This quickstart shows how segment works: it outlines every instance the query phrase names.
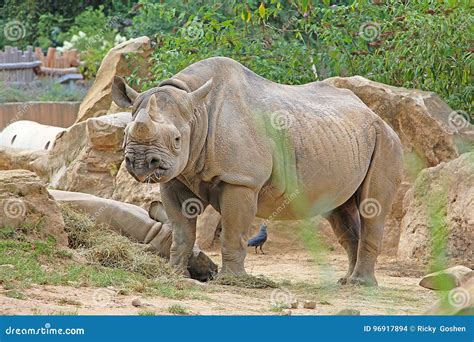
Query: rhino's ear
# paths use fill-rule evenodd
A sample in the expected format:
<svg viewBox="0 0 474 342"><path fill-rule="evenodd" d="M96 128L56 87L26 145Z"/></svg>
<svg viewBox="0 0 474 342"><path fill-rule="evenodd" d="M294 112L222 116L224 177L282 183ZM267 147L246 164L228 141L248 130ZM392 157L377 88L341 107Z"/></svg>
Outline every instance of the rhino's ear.
<svg viewBox="0 0 474 342"><path fill-rule="evenodd" d="M126 84L125 80L119 76L115 76L112 86L112 99L119 107L124 108L130 107L138 96L140 94Z"/></svg>
<svg viewBox="0 0 474 342"><path fill-rule="evenodd" d="M203 85L201 87L190 93L193 103L198 103L204 100L209 93L212 88L212 79L210 79Z"/></svg>

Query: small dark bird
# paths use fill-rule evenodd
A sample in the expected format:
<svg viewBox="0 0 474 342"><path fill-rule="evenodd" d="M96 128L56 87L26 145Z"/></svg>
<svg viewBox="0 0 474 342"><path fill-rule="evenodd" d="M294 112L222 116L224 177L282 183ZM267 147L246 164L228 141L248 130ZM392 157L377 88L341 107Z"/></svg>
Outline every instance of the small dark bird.
<svg viewBox="0 0 474 342"><path fill-rule="evenodd" d="M267 226L264 222L260 227L259 233L255 236L248 240L248 246L255 246L255 252L257 255L257 247L260 247L262 254L265 254L262 249L263 245L267 240Z"/></svg>

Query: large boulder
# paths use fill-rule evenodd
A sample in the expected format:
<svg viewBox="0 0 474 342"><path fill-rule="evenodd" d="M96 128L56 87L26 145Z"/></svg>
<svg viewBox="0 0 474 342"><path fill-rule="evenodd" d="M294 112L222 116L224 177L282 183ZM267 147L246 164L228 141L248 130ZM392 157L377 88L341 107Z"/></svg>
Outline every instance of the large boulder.
<svg viewBox="0 0 474 342"><path fill-rule="evenodd" d="M419 284L421 286L429 289L436 290L446 291L461 286L466 283L472 278L474 278L474 271L468 267L459 265L446 269L431 273L423 277Z"/></svg>
<svg viewBox="0 0 474 342"><path fill-rule="evenodd" d="M393 128L399 136L406 152L414 152L419 160L422 168L436 165L444 161L452 160L459 155L458 147L456 143L458 137L470 139L473 127L464 117L464 122L458 113L458 116L436 93L391 86L366 79L360 76L352 77L332 77L323 81L339 88L346 88L353 92L370 108Z"/></svg>
<svg viewBox="0 0 474 342"><path fill-rule="evenodd" d="M418 174L422 169L457 158L460 152L468 150L473 143L474 128L462 114L453 111L436 93L391 86L369 80L360 76L351 77L334 77L322 81L336 87L350 90L396 131L400 138L404 149L405 161L405 169L403 182L398 191L390 213L387 217L383 242L382 253L396 254L398 248L400 232L400 223L403 216L403 198Z"/></svg>
<svg viewBox="0 0 474 342"><path fill-rule="evenodd" d="M60 210L57 204L50 195L45 186L37 176L32 172L25 170L12 170L8 171L0 171L0 227L7 227L16 229L32 238L44 240L52 238L61 246L67 246L67 236L64 230L64 221Z"/></svg>
<svg viewBox="0 0 474 342"><path fill-rule="evenodd" d="M33 151L35 150L25 150L13 148L5 147L0 147L0 170L9 170L22 169L29 170L36 173L41 177L46 177L44 169L35 167L35 160L43 158L47 155L47 151L43 150Z"/></svg>
<svg viewBox="0 0 474 342"><path fill-rule="evenodd" d="M149 57L152 51L150 39L145 36L132 39L118 45L110 50L104 58L97 73L94 83L81 103L77 117L76 123L87 120L88 118L100 116L106 114L112 102L111 91L114 76L119 75L129 75L136 72L139 76L145 76L148 72L148 65Z"/></svg>
<svg viewBox="0 0 474 342"><path fill-rule="evenodd" d="M48 170L50 186L57 189L88 193L104 197L111 197L114 190L115 177L123 160L123 154L122 147L125 127L131 119L131 113L117 113L88 120L74 125L56 139L55 145L47 157L36 163L42 163L41 168Z"/></svg>
<svg viewBox="0 0 474 342"><path fill-rule="evenodd" d="M413 186L407 193L404 200L404 214L401 224L401 232L398 255L402 259L411 259L423 261L445 256L471 267L474 256L474 152L463 154L458 158L450 162L440 164L434 167L425 169L420 173Z"/></svg>

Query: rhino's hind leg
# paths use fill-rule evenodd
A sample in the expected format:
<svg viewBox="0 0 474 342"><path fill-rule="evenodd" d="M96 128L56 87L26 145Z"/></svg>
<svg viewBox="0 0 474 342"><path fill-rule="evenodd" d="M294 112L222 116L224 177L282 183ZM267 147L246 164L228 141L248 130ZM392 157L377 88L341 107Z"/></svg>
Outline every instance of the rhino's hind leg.
<svg viewBox="0 0 474 342"><path fill-rule="evenodd" d="M348 256L349 265L346 275L338 280L338 283L343 284L347 284L347 279L353 272L357 259L358 244L361 224L359 213L355 196L354 196L340 206L332 211L327 218L339 242L345 250Z"/></svg>
<svg viewBox="0 0 474 342"><path fill-rule="evenodd" d="M381 248L385 219L390 210L402 177L402 152L401 145L397 143L398 139L392 131L385 128L376 126L377 135L375 148L367 175L358 191L358 196L357 196L361 222L361 233L359 241L357 259L353 272L347 280L348 283L375 286L378 284L374 274L376 260Z"/></svg>

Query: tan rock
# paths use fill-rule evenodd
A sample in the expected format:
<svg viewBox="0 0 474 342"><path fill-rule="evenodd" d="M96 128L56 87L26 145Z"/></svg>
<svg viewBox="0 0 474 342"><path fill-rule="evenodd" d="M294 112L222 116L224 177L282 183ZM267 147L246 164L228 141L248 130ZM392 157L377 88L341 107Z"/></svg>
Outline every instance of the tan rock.
<svg viewBox="0 0 474 342"><path fill-rule="evenodd" d="M196 243L203 249L207 249L211 247L215 237L216 231L220 221L220 213L216 211L213 207L208 205L202 214L198 216L197 222L196 235Z"/></svg>
<svg viewBox="0 0 474 342"><path fill-rule="evenodd" d="M142 307L143 305L141 300L139 299L141 298L134 298L131 303L133 305L131 306L138 307Z"/></svg>
<svg viewBox="0 0 474 342"><path fill-rule="evenodd" d="M9 170L20 169L29 170L36 173L41 179L46 180L47 178L46 174L44 169L36 167L34 162L39 158L43 158L47 155L47 151L39 151L25 150L13 148L2 147L0 150L0 170Z"/></svg>
<svg viewBox="0 0 474 342"><path fill-rule="evenodd" d="M453 288L448 292L443 294L441 297L431 308L427 310L425 314L430 315L474 315L474 278L471 278L468 282L459 287Z"/></svg>
<svg viewBox="0 0 474 342"><path fill-rule="evenodd" d="M400 224L403 213L403 198L417 175L422 169L457 158L460 152L468 151L474 143L474 127L466 119L455 112L435 93L412 89L391 86L369 80L359 76L352 77L334 77L322 81L334 86L351 90L370 108L393 128L400 137L405 153L405 174L403 182L399 189L391 211L386 220L383 242L382 253L392 255L397 254L400 232Z"/></svg>
<svg viewBox="0 0 474 342"><path fill-rule="evenodd" d="M316 303L315 301L305 300L303 304L303 307L306 309L315 309L316 307Z"/></svg>
<svg viewBox="0 0 474 342"><path fill-rule="evenodd" d="M110 50L104 58L98 71L94 83L87 94L80 106L76 122L80 122L92 117L100 116L106 114L112 102L111 93L112 83L115 75L129 75L133 72L138 72L139 76L145 76L148 71L148 65L149 57L152 51L149 37L144 37L135 38L118 45Z"/></svg>
<svg viewBox="0 0 474 342"><path fill-rule="evenodd" d="M471 278L474 278L474 271L465 266L459 265L453 267L426 275L420 282L419 285L426 288L434 290L450 290L461 285L466 282Z"/></svg>
<svg viewBox="0 0 474 342"><path fill-rule="evenodd" d="M52 199L45 186L41 181L36 174L26 170L12 170L8 171L0 171L0 227L4 226L19 229L30 237L45 240L49 238L54 238L58 245L67 246L67 236L64 230L64 221L60 210L56 202Z"/></svg>
<svg viewBox="0 0 474 342"><path fill-rule="evenodd" d="M341 316L360 316L360 311L355 309L342 309L336 313L336 315Z"/></svg>
<svg viewBox="0 0 474 342"><path fill-rule="evenodd" d="M398 254L400 259L433 260L434 255L442 259L444 254L448 259L454 259L459 263L471 265L474 255L474 152L462 154L459 158L447 163L442 163L437 166L423 170L419 175L414 185L407 193L404 200L404 214L401 224L401 233Z"/></svg>
<svg viewBox="0 0 474 342"><path fill-rule="evenodd" d="M123 159L122 145L125 125L132 119L130 113L119 113L92 119L74 125L66 132L56 139L55 145L47 157L41 161L42 165L36 167L48 169L50 185L57 189L88 193L107 198L112 196L114 189L115 177Z"/></svg>

